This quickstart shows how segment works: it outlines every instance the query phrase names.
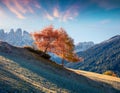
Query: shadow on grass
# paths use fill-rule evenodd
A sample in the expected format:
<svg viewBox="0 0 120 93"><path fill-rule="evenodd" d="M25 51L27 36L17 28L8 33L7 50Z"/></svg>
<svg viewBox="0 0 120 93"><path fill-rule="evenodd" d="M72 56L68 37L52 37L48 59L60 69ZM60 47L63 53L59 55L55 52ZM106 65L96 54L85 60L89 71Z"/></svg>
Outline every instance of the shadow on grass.
<svg viewBox="0 0 120 93"><path fill-rule="evenodd" d="M98 82L90 79L84 76L76 74L75 72L70 71L54 63L52 63L52 66L49 60L48 64L46 61L45 64L50 66L52 67L44 68L45 66L41 65L45 62L41 63L42 62L33 65L33 66L26 65L29 64L28 61L30 62L32 61L24 58L24 57L19 60L18 61L19 57L20 56L15 56L11 54L7 54L1 53L1 55L9 59L15 61L13 62L17 62L20 66L29 70L46 79L50 82L54 83L59 88L66 89L70 91L70 93L81 93L79 92L84 93L120 93L120 90L118 90L114 88L110 85L106 83L103 84L102 82ZM61 67L58 69L54 69L54 64L57 68L57 65L59 68L59 66ZM33 59L32 62L34 59L33 57ZM39 59L38 62L40 61Z"/></svg>

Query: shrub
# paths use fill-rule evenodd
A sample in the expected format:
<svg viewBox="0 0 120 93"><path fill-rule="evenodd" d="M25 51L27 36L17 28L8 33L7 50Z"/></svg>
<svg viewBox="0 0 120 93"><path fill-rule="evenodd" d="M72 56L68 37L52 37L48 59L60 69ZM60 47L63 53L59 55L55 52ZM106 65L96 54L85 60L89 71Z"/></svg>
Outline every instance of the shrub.
<svg viewBox="0 0 120 93"><path fill-rule="evenodd" d="M106 71L102 74L107 75L117 77L117 75L112 71Z"/></svg>
<svg viewBox="0 0 120 93"><path fill-rule="evenodd" d="M42 57L46 59L50 59L51 56L39 50L36 50L29 46L27 46L23 47L31 52L41 56Z"/></svg>

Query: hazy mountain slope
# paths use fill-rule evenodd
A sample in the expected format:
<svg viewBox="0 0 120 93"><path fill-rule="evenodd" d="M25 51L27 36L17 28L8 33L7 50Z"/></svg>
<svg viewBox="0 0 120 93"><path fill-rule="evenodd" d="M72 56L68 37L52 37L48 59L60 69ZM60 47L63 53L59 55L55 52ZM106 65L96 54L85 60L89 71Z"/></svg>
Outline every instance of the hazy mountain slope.
<svg viewBox="0 0 120 93"><path fill-rule="evenodd" d="M93 46L94 46L94 42L90 41L88 42L79 42L79 43L75 45L75 52L79 52L84 51L88 49Z"/></svg>
<svg viewBox="0 0 120 93"><path fill-rule="evenodd" d="M113 71L118 75L120 76L120 35L117 35L117 36L110 38L110 39L103 42L94 46L91 48L83 52L79 52L78 55L84 58L84 62L82 62L74 64L67 64L67 66L72 68L81 69L83 70L95 72L102 73L108 70L112 70Z"/></svg>
<svg viewBox="0 0 120 93"><path fill-rule="evenodd" d="M70 70L68 70L57 64L39 57L39 55L32 53L27 50L22 48L18 48L11 46L4 42L0 42L0 93L39 93L43 92L48 93L81 93L79 92L86 93L119 93L119 88L115 87L114 87L108 83L102 82L95 80L93 80L87 77L76 73ZM118 86L120 85L118 81Z"/></svg>

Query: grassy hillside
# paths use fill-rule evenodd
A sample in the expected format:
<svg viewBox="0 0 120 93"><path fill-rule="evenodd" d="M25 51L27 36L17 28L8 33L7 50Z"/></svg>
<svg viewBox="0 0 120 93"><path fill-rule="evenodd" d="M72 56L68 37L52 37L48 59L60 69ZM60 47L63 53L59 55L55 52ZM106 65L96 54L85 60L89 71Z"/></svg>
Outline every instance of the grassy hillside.
<svg viewBox="0 0 120 93"><path fill-rule="evenodd" d="M29 51L28 50L23 48L19 48L11 46L4 42L0 42L0 93L45 93L81 93L119 93L120 91L120 83L119 81L113 81L111 80L113 83L106 82L95 79L91 79L90 77L82 75L70 70L70 69L63 68L63 67L53 62L40 57L39 55ZM117 87L114 87L114 84L117 82Z"/></svg>

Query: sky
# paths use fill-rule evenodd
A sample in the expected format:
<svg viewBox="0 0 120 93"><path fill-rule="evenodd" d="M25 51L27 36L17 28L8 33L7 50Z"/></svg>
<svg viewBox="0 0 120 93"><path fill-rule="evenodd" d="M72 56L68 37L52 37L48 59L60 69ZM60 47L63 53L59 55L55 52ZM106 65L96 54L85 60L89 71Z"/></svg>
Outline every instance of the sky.
<svg viewBox="0 0 120 93"><path fill-rule="evenodd" d="M15 29L20 28L29 32L39 31L40 30L47 26L52 25L56 28L60 28L60 27L64 28L67 32L74 40L75 44L79 42L92 41L96 43L99 43L112 37L116 35L120 35L120 0L0 0L0 29L4 29L5 31L9 32L11 28Z"/></svg>

